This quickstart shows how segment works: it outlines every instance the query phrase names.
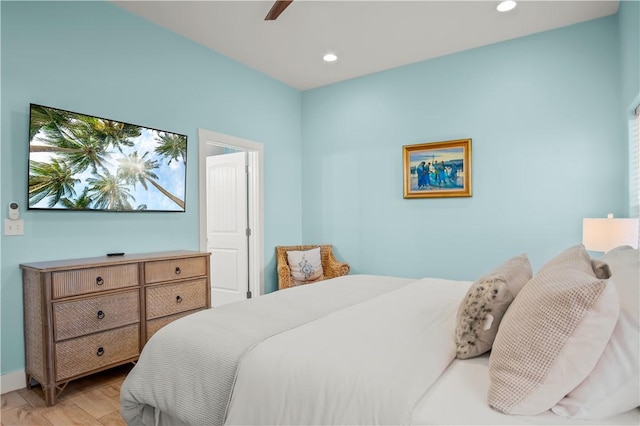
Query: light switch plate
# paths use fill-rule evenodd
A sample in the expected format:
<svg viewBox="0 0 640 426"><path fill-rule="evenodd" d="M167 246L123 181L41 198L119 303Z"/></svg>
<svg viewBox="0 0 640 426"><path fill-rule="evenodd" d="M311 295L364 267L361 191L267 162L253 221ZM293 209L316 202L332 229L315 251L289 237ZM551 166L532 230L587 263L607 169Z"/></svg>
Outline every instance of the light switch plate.
<svg viewBox="0 0 640 426"><path fill-rule="evenodd" d="M22 219L15 220L5 219L4 224L4 234L8 236L11 235L24 235L24 220Z"/></svg>

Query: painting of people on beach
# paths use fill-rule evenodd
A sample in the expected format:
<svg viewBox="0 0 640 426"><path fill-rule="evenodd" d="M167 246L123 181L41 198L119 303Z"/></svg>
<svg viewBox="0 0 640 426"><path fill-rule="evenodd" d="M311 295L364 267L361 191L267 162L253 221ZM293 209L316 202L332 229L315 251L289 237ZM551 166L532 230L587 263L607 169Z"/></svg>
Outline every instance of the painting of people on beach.
<svg viewBox="0 0 640 426"><path fill-rule="evenodd" d="M471 139L455 140L403 146L404 198L464 197L472 196L471 185Z"/></svg>

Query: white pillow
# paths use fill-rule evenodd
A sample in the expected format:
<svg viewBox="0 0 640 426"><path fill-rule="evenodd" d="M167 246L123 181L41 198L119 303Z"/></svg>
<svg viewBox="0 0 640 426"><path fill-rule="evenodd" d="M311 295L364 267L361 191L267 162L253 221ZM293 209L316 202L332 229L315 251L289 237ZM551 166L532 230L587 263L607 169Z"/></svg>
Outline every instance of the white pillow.
<svg viewBox="0 0 640 426"><path fill-rule="evenodd" d="M620 304L615 286L610 280L597 278L592 268L591 260L583 246L575 246L565 251L549 262L528 282L516 297L504 316L494 343L489 363L490 385L488 399L489 405L506 414L535 415L550 409L589 375L598 361L611 336L619 316Z"/></svg>
<svg viewBox="0 0 640 426"><path fill-rule="evenodd" d="M323 277L323 270L321 260L320 246L306 251L287 251L288 263L291 271L291 275L294 281L303 282L308 282L315 281Z"/></svg>
<svg viewBox="0 0 640 426"><path fill-rule="evenodd" d="M614 249L600 259L608 263L621 301L621 313L611 338L593 371L583 382L552 408L553 412L562 416L583 419L598 419L615 415L640 406L640 259L638 250L627 246Z"/></svg>

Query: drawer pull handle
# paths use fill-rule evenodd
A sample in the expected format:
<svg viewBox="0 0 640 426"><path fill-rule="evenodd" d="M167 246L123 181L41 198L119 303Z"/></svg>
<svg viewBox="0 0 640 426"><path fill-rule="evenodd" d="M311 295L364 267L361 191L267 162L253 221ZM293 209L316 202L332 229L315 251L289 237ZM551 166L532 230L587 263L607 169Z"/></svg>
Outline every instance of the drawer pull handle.
<svg viewBox="0 0 640 426"><path fill-rule="evenodd" d="M179 294L177 297L176 295L176 301L177 303L181 303L183 299L182 298Z"/></svg>
<svg viewBox="0 0 640 426"><path fill-rule="evenodd" d="M96 284L99 285L103 285L104 283L104 279L102 277L98 276L96 279Z"/></svg>
<svg viewBox="0 0 640 426"><path fill-rule="evenodd" d="M105 317L105 313L101 310L100 309L97 313L97 318L99 319L103 319Z"/></svg>
<svg viewBox="0 0 640 426"><path fill-rule="evenodd" d="M96 356L103 356L105 351L103 347L99 347L96 354L98 355Z"/></svg>
<svg viewBox="0 0 640 426"><path fill-rule="evenodd" d="M176 267L175 270L175 274L177 275L181 274L181 270L180 267Z"/></svg>

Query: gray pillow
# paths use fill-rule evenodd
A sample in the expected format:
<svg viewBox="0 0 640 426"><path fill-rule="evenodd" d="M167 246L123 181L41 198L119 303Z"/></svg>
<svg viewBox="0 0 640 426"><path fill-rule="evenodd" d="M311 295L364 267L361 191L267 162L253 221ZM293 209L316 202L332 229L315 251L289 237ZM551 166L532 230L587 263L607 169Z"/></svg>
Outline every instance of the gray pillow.
<svg viewBox="0 0 640 426"><path fill-rule="evenodd" d="M460 306L458 312L456 331L456 356L462 360L480 355L490 350L497 333L499 325L504 314L515 297L522 288L532 277L532 271L530 263L526 254L522 254L507 261L472 284Z"/></svg>

